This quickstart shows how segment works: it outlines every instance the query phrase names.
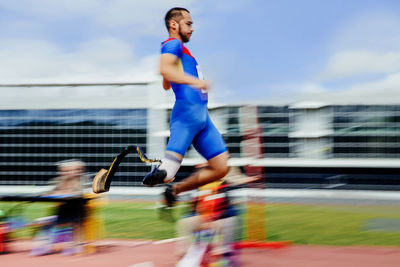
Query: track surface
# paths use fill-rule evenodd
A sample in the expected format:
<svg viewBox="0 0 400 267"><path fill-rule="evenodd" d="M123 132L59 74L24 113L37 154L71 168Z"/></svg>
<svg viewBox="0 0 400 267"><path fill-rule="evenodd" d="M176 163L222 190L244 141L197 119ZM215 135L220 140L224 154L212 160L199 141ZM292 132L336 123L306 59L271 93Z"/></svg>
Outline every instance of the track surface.
<svg viewBox="0 0 400 267"><path fill-rule="evenodd" d="M61 267L77 267L82 266L89 267L93 266L98 267L169 267L175 266L174 243L164 243L158 244L153 242L113 240L108 240L98 243L101 245L94 254L80 256L66 256L58 253L50 255L35 257L29 256L29 250L31 246L31 241L22 241L14 242L10 248L12 253L0 255L1 266L14 267L20 267L25 266L34 267L39 266L44 267L48 266ZM294 245L284 248L271 250L263 249L246 249L242 250L241 257L242 266L257 266L284 267L288 266L305 267L373 267L377 266L384 267L400 266L400 248L392 247L339 247Z"/></svg>

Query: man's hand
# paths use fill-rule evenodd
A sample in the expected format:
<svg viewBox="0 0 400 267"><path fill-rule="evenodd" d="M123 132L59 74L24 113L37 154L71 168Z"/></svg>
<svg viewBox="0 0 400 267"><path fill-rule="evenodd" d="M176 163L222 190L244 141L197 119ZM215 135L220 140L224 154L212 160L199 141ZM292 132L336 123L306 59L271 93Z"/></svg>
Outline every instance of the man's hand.
<svg viewBox="0 0 400 267"><path fill-rule="evenodd" d="M207 91L209 88L209 83L207 81L203 80L196 79L191 85L196 88L198 88L198 89Z"/></svg>
<svg viewBox="0 0 400 267"><path fill-rule="evenodd" d="M169 90L171 87L170 83L169 82L169 81L164 78L163 79L163 86L164 90Z"/></svg>

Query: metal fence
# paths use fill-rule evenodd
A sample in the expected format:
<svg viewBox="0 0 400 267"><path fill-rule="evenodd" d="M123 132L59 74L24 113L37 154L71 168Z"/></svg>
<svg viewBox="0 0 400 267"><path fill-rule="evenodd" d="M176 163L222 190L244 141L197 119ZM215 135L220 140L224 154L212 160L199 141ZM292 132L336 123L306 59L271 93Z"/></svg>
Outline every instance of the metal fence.
<svg viewBox="0 0 400 267"><path fill-rule="evenodd" d="M361 166L354 165L348 173L335 171L331 168L322 169L315 165L300 169L296 162L308 157L315 160L348 158L357 159L400 159L400 106L390 106L326 106L315 109L301 109L288 106L222 106L210 110L212 117L225 139L231 155L233 159L280 159L284 161L293 162L293 166L273 166L252 161L253 165L263 172L270 186L277 187L281 184L298 184L303 187L328 184L328 187L345 184L357 180L373 186L386 176L390 181L389 186L395 184L398 179L399 164L381 173L371 172ZM92 174L109 165L116 154L128 144L137 144L147 151L152 144L151 136L157 135L157 132L149 130L149 108L144 108L72 109L16 109L0 110L0 184L44 184L51 178L57 175L56 162L68 159L79 159L87 163L87 171ZM115 185L138 185L149 167L140 163L133 157L129 157L122 163L115 180ZM300 132L310 126L327 130L320 135ZM192 172L194 164L182 167L178 175L178 180ZM159 150L162 154L169 135L164 134ZM198 158L192 147L187 154L186 158ZM245 160L237 165L244 166L249 163ZM309 122L320 121L321 126ZM169 108L159 108L167 113ZM311 153L312 149L319 153ZM159 129L164 132L168 129ZM369 183L372 178L375 182Z"/></svg>

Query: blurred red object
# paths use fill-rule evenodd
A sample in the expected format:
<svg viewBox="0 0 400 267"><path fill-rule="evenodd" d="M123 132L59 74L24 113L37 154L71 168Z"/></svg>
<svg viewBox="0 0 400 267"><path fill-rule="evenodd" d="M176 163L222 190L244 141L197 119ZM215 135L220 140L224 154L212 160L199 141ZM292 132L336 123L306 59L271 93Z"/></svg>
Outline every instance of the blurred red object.
<svg viewBox="0 0 400 267"><path fill-rule="evenodd" d="M0 223L0 254L7 253L6 243L7 241L8 228L6 223Z"/></svg>

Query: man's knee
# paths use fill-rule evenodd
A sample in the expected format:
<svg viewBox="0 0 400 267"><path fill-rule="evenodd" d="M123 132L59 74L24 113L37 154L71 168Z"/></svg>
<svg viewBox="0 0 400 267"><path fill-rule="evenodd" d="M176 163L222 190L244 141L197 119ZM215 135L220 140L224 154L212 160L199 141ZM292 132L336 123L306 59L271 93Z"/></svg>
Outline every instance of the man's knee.
<svg viewBox="0 0 400 267"><path fill-rule="evenodd" d="M229 166L227 165L220 165L222 166L217 166L215 169L214 167L215 177L216 178L220 179L224 177L228 174L229 170Z"/></svg>
<svg viewBox="0 0 400 267"><path fill-rule="evenodd" d="M208 166L213 172L212 177L213 175L213 180L217 180L222 178L226 176L229 171L228 161L229 157L229 153L227 151L213 158L208 161Z"/></svg>

